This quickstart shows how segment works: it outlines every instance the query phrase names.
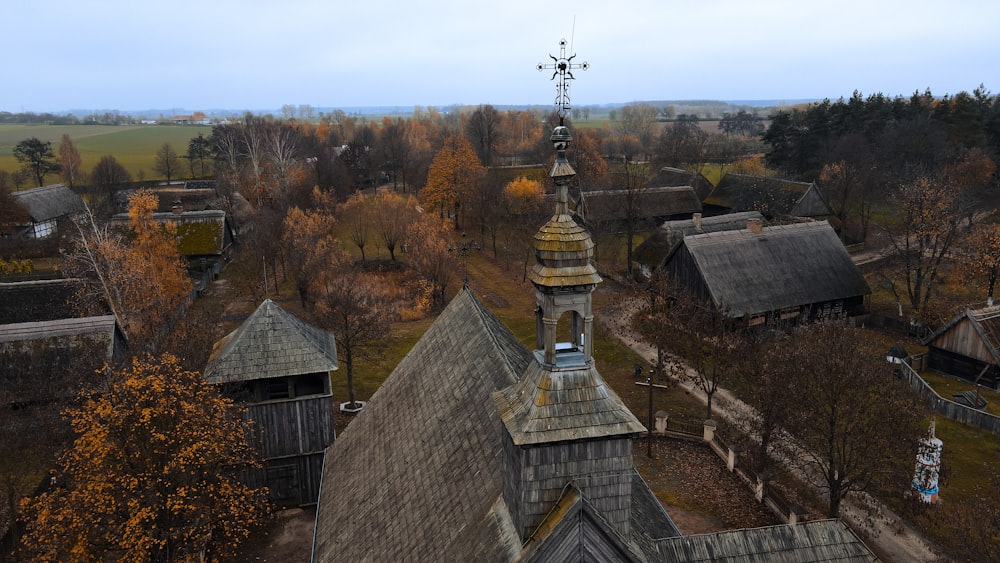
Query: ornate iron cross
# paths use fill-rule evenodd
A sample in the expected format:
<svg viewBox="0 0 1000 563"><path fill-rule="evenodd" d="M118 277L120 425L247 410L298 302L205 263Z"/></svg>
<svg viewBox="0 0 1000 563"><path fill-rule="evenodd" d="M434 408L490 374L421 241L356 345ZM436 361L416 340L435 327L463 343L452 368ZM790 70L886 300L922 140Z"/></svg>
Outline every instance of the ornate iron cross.
<svg viewBox="0 0 1000 563"><path fill-rule="evenodd" d="M559 109L560 125L570 109L569 85L568 81L575 79L571 70L576 69L587 70L590 66L588 62L578 63L571 63L577 54L566 56L567 40L561 39L559 43L560 47L560 54L559 58L549 55L554 62L550 64L537 63L536 67L538 71L554 69L551 80L555 80L558 75L559 80L556 86L556 93L555 104Z"/></svg>

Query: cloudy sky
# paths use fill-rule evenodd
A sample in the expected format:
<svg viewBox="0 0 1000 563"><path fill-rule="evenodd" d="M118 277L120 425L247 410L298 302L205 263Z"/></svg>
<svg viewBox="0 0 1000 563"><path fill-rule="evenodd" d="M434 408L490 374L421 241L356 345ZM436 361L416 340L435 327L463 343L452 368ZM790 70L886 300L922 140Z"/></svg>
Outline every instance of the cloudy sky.
<svg viewBox="0 0 1000 563"><path fill-rule="evenodd" d="M0 50L4 55L0 85L0 111L62 111L72 109L116 109L124 111L158 108L272 110L288 104L336 107L474 104L551 104L555 97L554 83L534 66L559 53L559 39L570 40L577 62L589 62L590 70L577 72L571 90L572 106L650 100L788 100L849 97L853 91L905 96L929 88L936 95L972 90L982 84L995 93L1000 87L1000 3L995 0L839 0L619 0L540 1L376 0L0 0Z"/></svg>

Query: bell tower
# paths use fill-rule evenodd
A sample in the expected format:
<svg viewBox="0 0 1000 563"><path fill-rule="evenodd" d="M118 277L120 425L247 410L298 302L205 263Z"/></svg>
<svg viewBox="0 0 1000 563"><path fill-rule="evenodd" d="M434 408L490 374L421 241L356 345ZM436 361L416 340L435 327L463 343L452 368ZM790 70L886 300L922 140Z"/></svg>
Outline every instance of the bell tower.
<svg viewBox="0 0 1000 563"><path fill-rule="evenodd" d="M631 490L635 472L632 461L632 437L646 430L599 374L593 359L593 329L592 292L602 280L592 263L594 244L588 232L575 222L568 209L568 185L576 174L565 156L572 136L562 120L550 136L557 155L550 174L555 187L555 212L534 236L535 263L530 275L536 298L536 347L533 358L517 383L492 394L504 426L504 499L522 541L526 541L552 511L569 484L573 484L623 537L629 537L631 525ZM560 92L565 92L565 78L571 65L565 56L556 60L556 75L562 73ZM560 318L569 314L569 335L560 343L557 334ZM568 96L562 96L561 119L568 108Z"/></svg>
<svg viewBox="0 0 1000 563"><path fill-rule="evenodd" d="M572 139L568 128L561 125L554 129L551 138L557 154L550 176L554 181L556 200L555 212L549 221L536 232L533 244L536 261L530 274L536 295L536 354L542 364L548 367L593 365L593 329L592 292L602 280L592 264L594 244L588 232L574 221L568 210L568 185L576 174L566 158L566 151ZM570 321L570 336L568 342L557 342L557 326L562 314L572 314Z"/></svg>

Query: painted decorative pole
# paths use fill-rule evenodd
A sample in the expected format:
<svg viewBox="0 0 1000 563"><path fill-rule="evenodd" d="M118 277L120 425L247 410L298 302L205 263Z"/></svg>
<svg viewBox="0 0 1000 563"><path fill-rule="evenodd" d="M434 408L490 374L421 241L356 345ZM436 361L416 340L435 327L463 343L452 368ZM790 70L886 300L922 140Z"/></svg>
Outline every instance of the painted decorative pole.
<svg viewBox="0 0 1000 563"><path fill-rule="evenodd" d="M912 487L923 502L930 504L937 503L939 499L938 494L939 489L938 484L940 472L941 456L943 442L935 436L935 422L932 418L928 436L922 440L917 455L917 459Z"/></svg>

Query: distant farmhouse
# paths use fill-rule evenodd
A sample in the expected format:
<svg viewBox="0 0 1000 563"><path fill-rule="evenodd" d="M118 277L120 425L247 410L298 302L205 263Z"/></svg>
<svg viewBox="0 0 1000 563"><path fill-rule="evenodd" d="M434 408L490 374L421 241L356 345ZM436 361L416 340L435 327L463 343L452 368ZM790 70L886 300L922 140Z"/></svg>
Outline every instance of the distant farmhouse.
<svg viewBox="0 0 1000 563"><path fill-rule="evenodd" d="M63 184L55 184L47 186L10 193L14 200L27 214L29 221L24 224L16 226L16 234L22 237L40 239L53 235L64 222L70 221L74 217L86 212L86 206L82 198Z"/></svg>
<svg viewBox="0 0 1000 563"><path fill-rule="evenodd" d="M721 308L732 318L744 318L749 325L843 315L858 315L867 312L870 288L831 226L824 221L765 227L758 221L750 221L750 228L684 236L683 240L663 262L664 269L692 294Z"/></svg>
<svg viewBox="0 0 1000 563"><path fill-rule="evenodd" d="M334 441L335 433L330 374L338 368L336 347L333 335L302 321L268 298L235 330L215 344L204 376L208 382L219 385L225 393L248 408L248 417L257 423L265 468L247 475L250 486L269 486L272 501L282 505L299 505L316 503L319 494L324 450Z"/></svg>
<svg viewBox="0 0 1000 563"><path fill-rule="evenodd" d="M804 218L823 219L833 215L832 211L816 183L796 182L777 178L731 173L727 173L707 198L703 201L705 215L715 215L733 212L758 211L769 220L780 218Z"/></svg>

